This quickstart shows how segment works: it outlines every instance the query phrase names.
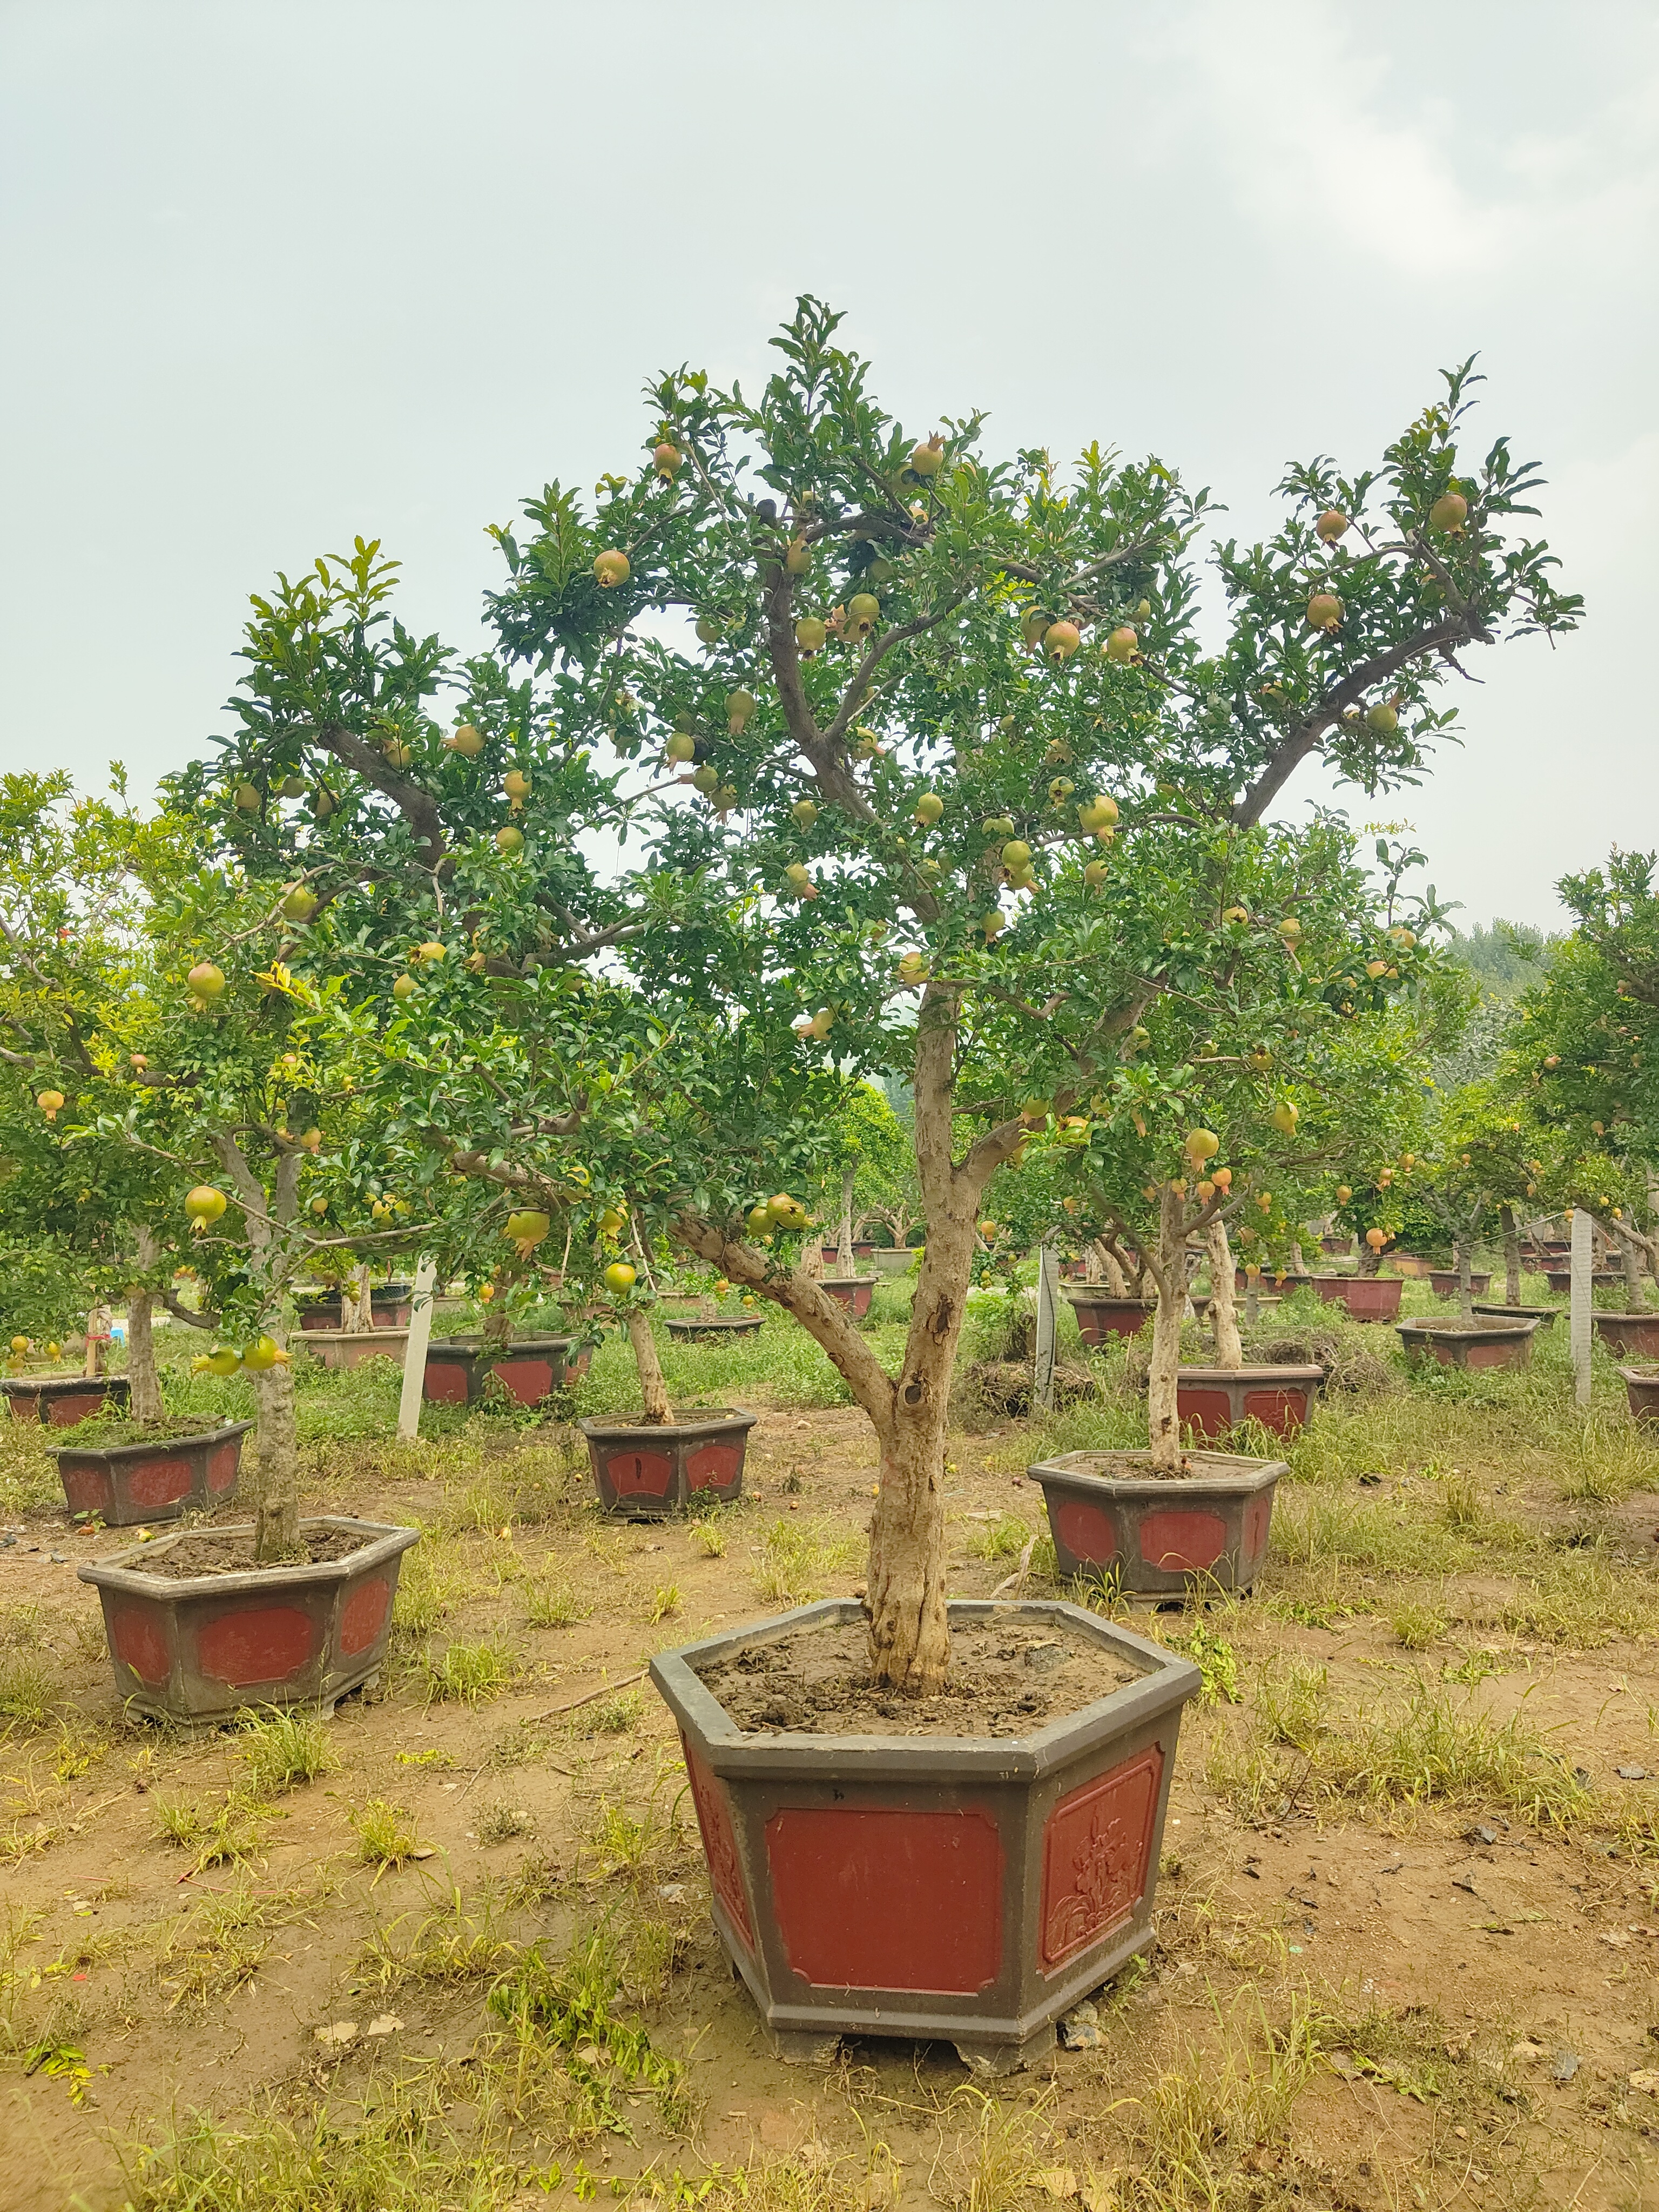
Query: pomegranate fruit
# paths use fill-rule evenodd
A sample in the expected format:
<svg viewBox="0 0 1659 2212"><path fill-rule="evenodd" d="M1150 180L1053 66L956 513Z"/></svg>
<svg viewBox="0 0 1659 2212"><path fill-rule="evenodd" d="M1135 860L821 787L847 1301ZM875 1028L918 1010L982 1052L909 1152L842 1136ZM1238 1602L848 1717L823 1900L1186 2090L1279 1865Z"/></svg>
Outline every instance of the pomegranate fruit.
<svg viewBox="0 0 1659 2212"><path fill-rule="evenodd" d="M504 854L516 853L522 848L525 842L523 831L511 823L498 829L495 834L495 842L499 850Z"/></svg>
<svg viewBox="0 0 1659 2212"><path fill-rule="evenodd" d="M204 962L193 966L187 975L186 981L191 992L198 1001L207 1003L216 1000L222 994L226 987L226 979L222 970L215 963Z"/></svg>
<svg viewBox="0 0 1659 2212"><path fill-rule="evenodd" d="M461 724L444 740L445 749L464 757L474 757L483 750L485 741L482 733L471 724Z"/></svg>
<svg viewBox="0 0 1659 2212"><path fill-rule="evenodd" d="M912 450L909 465L915 474L926 479L934 478L940 471L944 456L944 440L941 434L934 433L926 442L919 442Z"/></svg>
<svg viewBox="0 0 1659 2212"><path fill-rule="evenodd" d="M613 588L626 583L631 575L631 564L627 556L618 549L606 549L596 556L592 565L594 576L602 587Z"/></svg>
<svg viewBox="0 0 1659 2212"><path fill-rule="evenodd" d="M1051 624L1042 634L1042 645L1045 654L1051 663L1059 665L1068 659L1076 653L1081 641L1080 634L1076 625L1068 620L1062 619Z"/></svg>
<svg viewBox="0 0 1659 2212"><path fill-rule="evenodd" d="M1467 519L1468 510L1467 499L1458 491L1449 489L1437 498L1431 507L1429 517L1431 526L1436 531L1448 534L1460 532Z"/></svg>
<svg viewBox="0 0 1659 2212"><path fill-rule="evenodd" d="M1340 627L1344 613L1343 604L1339 595L1328 590L1311 594L1307 604L1305 620L1309 627L1327 633L1333 633Z"/></svg>
<svg viewBox="0 0 1659 2212"><path fill-rule="evenodd" d="M1124 624L1114 629L1107 637L1104 647L1105 656L1115 664L1126 665L1133 660L1139 650L1139 636L1133 625Z"/></svg>

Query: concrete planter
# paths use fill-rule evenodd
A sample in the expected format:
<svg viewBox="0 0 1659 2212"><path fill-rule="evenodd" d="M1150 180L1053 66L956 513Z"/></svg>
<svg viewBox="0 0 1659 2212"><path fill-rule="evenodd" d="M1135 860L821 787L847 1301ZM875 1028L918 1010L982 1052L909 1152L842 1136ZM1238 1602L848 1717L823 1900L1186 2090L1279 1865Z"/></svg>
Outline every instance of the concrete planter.
<svg viewBox="0 0 1659 2212"><path fill-rule="evenodd" d="M1402 1278L1413 1279L1428 1279L1437 1272L1433 1262L1425 1257L1406 1252L1392 1251L1388 1253L1388 1263L1395 1274Z"/></svg>
<svg viewBox="0 0 1659 2212"><path fill-rule="evenodd" d="M1276 1271L1263 1267L1259 1274L1259 1286L1264 1287L1270 1284L1280 1294L1287 1296L1300 1289L1313 1287L1316 1279L1346 1280L1346 1277L1331 1276L1317 1279L1310 1274L1279 1273ZM1237 1297L1243 1297L1248 1288L1248 1277L1244 1267L1239 1266L1235 1270L1235 1289Z"/></svg>
<svg viewBox="0 0 1659 2212"><path fill-rule="evenodd" d="M1569 1267L1552 1265L1545 1269L1547 1284L1552 1293L1558 1296L1568 1295L1571 1290L1571 1270ZM1592 1270L1590 1279L1593 1289L1606 1289L1623 1285L1625 1280L1622 1272L1605 1269Z"/></svg>
<svg viewBox="0 0 1659 2212"><path fill-rule="evenodd" d="M757 1417L744 1411L721 1409L696 1415L671 1425L647 1425L636 1417L619 1419L586 1418L578 1424L586 1439L599 1500L605 1512L634 1519L658 1518L687 1506L730 1503L739 1495L748 1436Z"/></svg>
<svg viewBox="0 0 1659 2212"><path fill-rule="evenodd" d="M1336 1257L1351 1256L1355 1251L1356 1239L1351 1235L1333 1234L1321 1237L1321 1249L1328 1255Z"/></svg>
<svg viewBox="0 0 1659 2212"><path fill-rule="evenodd" d="M665 1324L671 1340L681 1342L722 1342L759 1334L763 1318L759 1313L735 1317L699 1316L679 1319L669 1318Z"/></svg>
<svg viewBox="0 0 1659 2212"><path fill-rule="evenodd" d="M952 1626L994 1618L1024 1623L1059 1622L1098 1647L1104 1664L1133 1666L1139 1678L1027 1736L994 1739L751 1734L738 1729L699 1678L698 1667L794 1633L861 1620L859 1604L835 1599L654 1658L651 1677L678 1721L710 1875L715 1928L785 2057L820 2058L842 2034L948 2040L981 2075L1006 2073L1051 2049L1053 2022L1153 1942L1152 1909L1182 1709L1200 1686L1198 1669L1170 1652L1081 1608L1054 1602L951 1602Z"/></svg>
<svg viewBox="0 0 1659 2212"><path fill-rule="evenodd" d="M328 1370L336 1370L354 1369L375 1358L392 1358L401 1364L406 1355L409 1328L377 1328L349 1333L340 1330L306 1329L299 1340L304 1350Z"/></svg>
<svg viewBox="0 0 1659 2212"><path fill-rule="evenodd" d="M244 1420L207 1432L108 1447L64 1446L54 1454L70 1513L97 1514L111 1528L173 1519L186 1511L203 1511L228 1501L235 1489L244 1437L254 1425Z"/></svg>
<svg viewBox="0 0 1659 2212"><path fill-rule="evenodd" d="M1516 1317L1499 1322L1485 1318L1474 1323L1438 1316L1418 1318L1395 1326L1408 1359L1414 1366L1428 1357L1444 1365L1476 1369L1520 1367L1529 1363L1537 1322Z"/></svg>
<svg viewBox="0 0 1659 2212"><path fill-rule="evenodd" d="M820 1287L845 1307L856 1320L866 1317L870 1310L875 1283L875 1278L825 1278L821 1279Z"/></svg>
<svg viewBox="0 0 1659 2212"><path fill-rule="evenodd" d="M1115 1297L1092 1287L1084 1290L1067 1288L1063 1292L1074 1310L1084 1344L1093 1348L1106 1345L1115 1338L1133 1338L1156 1315L1156 1301Z"/></svg>
<svg viewBox="0 0 1659 2212"><path fill-rule="evenodd" d="M1399 1278L1323 1275L1314 1277L1314 1287L1323 1300L1345 1304L1353 1320L1362 1322L1392 1322L1399 1310L1403 1285Z"/></svg>
<svg viewBox="0 0 1659 2212"><path fill-rule="evenodd" d="M489 1346L481 1337L434 1338L429 1343L422 1392L427 1401L471 1405L481 1401L490 1376L497 1378L515 1403L536 1406L586 1371L590 1356L586 1346L578 1353L573 1337L514 1339L505 1347Z"/></svg>
<svg viewBox="0 0 1659 2212"><path fill-rule="evenodd" d="M871 1263L880 1275L889 1276L907 1274L915 1262L915 1253L913 1248L876 1248L870 1255Z"/></svg>
<svg viewBox="0 0 1659 2212"><path fill-rule="evenodd" d="M1110 1579L1129 1593L1182 1595L1199 1575L1223 1589L1248 1589L1266 1562L1275 1483L1287 1470L1284 1462L1211 1451L1194 1451L1190 1476L1172 1478L1103 1474L1101 1469L1116 1461L1148 1459L1149 1454L1071 1453L1030 1467L1028 1474L1043 1490L1060 1576Z"/></svg>
<svg viewBox="0 0 1659 2212"><path fill-rule="evenodd" d="M1522 1305L1510 1306L1504 1304L1474 1302L1474 1313L1485 1318L1530 1320L1545 1328L1553 1326L1562 1309Z"/></svg>
<svg viewBox="0 0 1659 2212"><path fill-rule="evenodd" d="M331 1712L337 1698L376 1675L383 1662L402 1554L420 1538L418 1529L330 1516L302 1522L302 1530L345 1529L361 1534L362 1547L342 1559L313 1564L167 1578L146 1571L147 1564L191 1538L184 1532L78 1568L79 1578L98 1587L117 1687L131 1707L184 1724L215 1723L248 1705L307 1704Z"/></svg>
<svg viewBox="0 0 1659 2212"><path fill-rule="evenodd" d="M1455 1298L1460 1296L1460 1279L1455 1270L1436 1269L1431 1271L1429 1279L1434 1295L1444 1298ZM1470 1277L1471 1291L1474 1297L1484 1297L1489 1290L1491 1279L1490 1272L1472 1270Z"/></svg>
<svg viewBox="0 0 1659 2212"><path fill-rule="evenodd" d="M1177 1403L1180 1421L1207 1442L1221 1437L1252 1419L1278 1436L1288 1436L1301 1431L1310 1418L1323 1371L1316 1365L1247 1365L1237 1370L1217 1367L1182 1367L1178 1373Z"/></svg>
<svg viewBox="0 0 1659 2212"><path fill-rule="evenodd" d="M61 1375L0 1379L0 1388L9 1401L11 1419L66 1428L107 1409L125 1413L130 1401L130 1383L125 1376L89 1377Z"/></svg>
<svg viewBox="0 0 1659 2212"><path fill-rule="evenodd" d="M1616 1358L1647 1360L1659 1358L1659 1312L1624 1313L1595 1312L1591 1317L1595 1333L1599 1335Z"/></svg>
<svg viewBox="0 0 1659 2212"><path fill-rule="evenodd" d="M1659 1427L1659 1369L1645 1370L1620 1366L1620 1373L1626 1384L1628 1409L1633 1420L1642 1426Z"/></svg>
<svg viewBox="0 0 1659 2212"><path fill-rule="evenodd" d="M301 1330L304 1333L337 1329L342 1323L343 1298L338 1289L297 1290L294 1294Z"/></svg>

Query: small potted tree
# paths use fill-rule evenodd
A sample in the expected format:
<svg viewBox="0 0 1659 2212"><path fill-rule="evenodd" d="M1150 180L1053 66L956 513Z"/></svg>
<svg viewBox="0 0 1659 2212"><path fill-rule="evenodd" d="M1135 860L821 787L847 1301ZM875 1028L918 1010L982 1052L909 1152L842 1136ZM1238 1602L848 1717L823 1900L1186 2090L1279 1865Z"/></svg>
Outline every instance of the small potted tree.
<svg viewBox="0 0 1659 2212"><path fill-rule="evenodd" d="M1427 1158L1413 1158L1407 1169L1417 1201L1429 1209L1452 1249L1455 1268L1449 1279L1460 1304L1455 1319L1419 1316L1396 1326L1408 1359L1415 1363L1425 1358L1465 1368L1510 1367L1528 1364L1537 1320L1517 1314L1476 1313L1472 1255L1484 1225L1494 1217L1503 1191L1526 1187L1531 1177L1522 1121L1484 1085L1468 1085L1442 1104L1435 1141ZM1448 1277L1437 1276L1433 1285L1441 1296Z"/></svg>

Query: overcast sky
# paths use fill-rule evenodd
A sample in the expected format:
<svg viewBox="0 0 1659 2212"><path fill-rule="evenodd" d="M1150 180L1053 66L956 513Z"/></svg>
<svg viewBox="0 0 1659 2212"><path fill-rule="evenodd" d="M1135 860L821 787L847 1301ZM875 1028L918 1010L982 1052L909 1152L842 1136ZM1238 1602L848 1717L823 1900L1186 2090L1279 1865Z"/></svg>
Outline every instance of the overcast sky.
<svg viewBox="0 0 1659 2212"><path fill-rule="evenodd" d="M1656 187L1659 185L1659 8L1616 0L1438 0L1432 4L903 0L877 9L501 0L10 1L0 6L0 765L66 768L94 789L115 757L143 784L206 746L230 687L246 593L362 532L405 562L405 617L468 646L494 562L483 529L552 475L582 484L638 461L644 376L679 362L758 379L769 332L803 289L842 306L884 401L915 428L979 405L994 444L1154 451L1230 505L1230 528L1260 531L1282 464L1322 450L1361 466L1437 391L1437 368L1478 348L1488 376L1480 426L1547 466L1544 528L1590 613L1577 637L1477 656L1462 696L1466 744L1390 812L1416 824L1438 884L1478 919L1557 920L1553 879L1622 844L1659 845L1653 690Z"/></svg>

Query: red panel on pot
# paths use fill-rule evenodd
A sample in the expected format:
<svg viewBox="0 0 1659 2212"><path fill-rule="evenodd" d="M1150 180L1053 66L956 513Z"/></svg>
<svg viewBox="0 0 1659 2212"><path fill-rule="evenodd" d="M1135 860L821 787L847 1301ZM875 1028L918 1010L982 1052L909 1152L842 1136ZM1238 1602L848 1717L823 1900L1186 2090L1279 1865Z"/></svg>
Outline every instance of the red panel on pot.
<svg viewBox="0 0 1659 2212"><path fill-rule="evenodd" d="M745 1946L753 1953L754 1942L747 1900L724 1788L697 1758L682 1735L690 1782L714 1892Z"/></svg>
<svg viewBox="0 0 1659 2212"><path fill-rule="evenodd" d="M1303 1391L1267 1389L1246 1392L1243 1401L1246 1418L1254 1419L1274 1434L1285 1435L1299 1430L1304 1425L1306 1398Z"/></svg>
<svg viewBox="0 0 1659 2212"><path fill-rule="evenodd" d="M1226 1390L1212 1390L1182 1386L1178 1389L1178 1416L1182 1424L1189 1424L1206 1439L1224 1434L1231 1426L1231 1399Z"/></svg>
<svg viewBox="0 0 1659 2212"><path fill-rule="evenodd" d="M1515 1364L1515 1346L1511 1343L1482 1345L1471 1343L1467 1348L1465 1364L1468 1368L1486 1368L1504 1367Z"/></svg>
<svg viewBox="0 0 1659 2212"><path fill-rule="evenodd" d="M1225 1521L1214 1513L1194 1510L1166 1509L1146 1515L1139 1523L1140 1557L1148 1565L1170 1571L1201 1571L1212 1566L1226 1547Z"/></svg>
<svg viewBox="0 0 1659 2212"><path fill-rule="evenodd" d="M339 1645L343 1654L352 1656L373 1645L386 1622L389 1602L389 1584L384 1577L376 1576L363 1581L347 1600L342 1613L339 1631Z"/></svg>
<svg viewBox="0 0 1659 2212"><path fill-rule="evenodd" d="M1266 1550L1269 1532L1273 1498L1270 1492L1259 1495L1249 1500L1245 1508L1243 1518L1243 1553L1245 1559L1255 1559Z"/></svg>
<svg viewBox="0 0 1659 2212"><path fill-rule="evenodd" d="M498 1362L491 1370L515 1401L526 1405L537 1404L549 1395L555 1385L553 1364L544 1358L526 1358Z"/></svg>
<svg viewBox="0 0 1659 2212"><path fill-rule="evenodd" d="M94 1512L106 1510L112 1502L112 1487L107 1468L100 1462L60 1462L61 1477L67 1503L72 1511Z"/></svg>
<svg viewBox="0 0 1659 2212"><path fill-rule="evenodd" d="M712 1443L701 1446L689 1455L686 1463L688 1486L694 1491L711 1486L726 1487L736 1480L743 1465L744 1454L740 1446L726 1443Z"/></svg>
<svg viewBox="0 0 1659 2212"><path fill-rule="evenodd" d="M1156 1744L1121 1766L1060 1800L1048 1816L1044 1832L1041 1953L1044 1968L1052 1970L1079 1953L1128 1917L1146 1890L1162 1772L1163 1753Z"/></svg>
<svg viewBox="0 0 1659 2212"><path fill-rule="evenodd" d="M293 1607L269 1606L222 1614L200 1629L196 1643L201 1671L234 1686L287 1680L309 1660L315 1648L315 1630L309 1613Z"/></svg>
<svg viewBox="0 0 1659 2212"><path fill-rule="evenodd" d="M1108 1564L1116 1553L1115 1517L1104 1507L1078 1498L1056 1501L1052 1510L1054 1523L1061 1542L1079 1559L1099 1565Z"/></svg>
<svg viewBox="0 0 1659 2212"><path fill-rule="evenodd" d="M206 1472L206 1486L210 1492L222 1492L234 1486L239 1468L240 1444L239 1441L218 1447L209 1456Z"/></svg>
<svg viewBox="0 0 1659 2212"><path fill-rule="evenodd" d="M134 1503L148 1508L170 1504L188 1494L193 1487L193 1468L188 1456L174 1456L133 1463L128 1479L128 1492Z"/></svg>
<svg viewBox="0 0 1659 2212"><path fill-rule="evenodd" d="M666 1496L673 1471L672 1458L662 1453L635 1450L613 1454L605 1460L605 1474L618 1497L641 1495L660 1498Z"/></svg>
<svg viewBox="0 0 1659 2212"><path fill-rule="evenodd" d="M1001 1968L1004 1850L994 1820L982 1811L798 1808L776 1812L765 1829L776 1923L789 1965L803 1979L817 1987L897 1990L923 1993L975 1994L995 1980Z"/></svg>
<svg viewBox="0 0 1659 2212"><path fill-rule="evenodd" d="M129 1605L112 1611L108 1620L109 1640L115 1655L146 1683L158 1685L167 1680L170 1669L167 1637L160 1619L145 1607Z"/></svg>
<svg viewBox="0 0 1659 2212"><path fill-rule="evenodd" d="M467 1394L467 1370L464 1364L452 1361L434 1360L429 1358L423 1382L423 1395L428 1401L437 1402L465 1402Z"/></svg>
<svg viewBox="0 0 1659 2212"><path fill-rule="evenodd" d="M49 1421L53 1425L72 1425L100 1411L104 1402L104 1393L100 1389L57 1397L49 1401Z"/></svg>

